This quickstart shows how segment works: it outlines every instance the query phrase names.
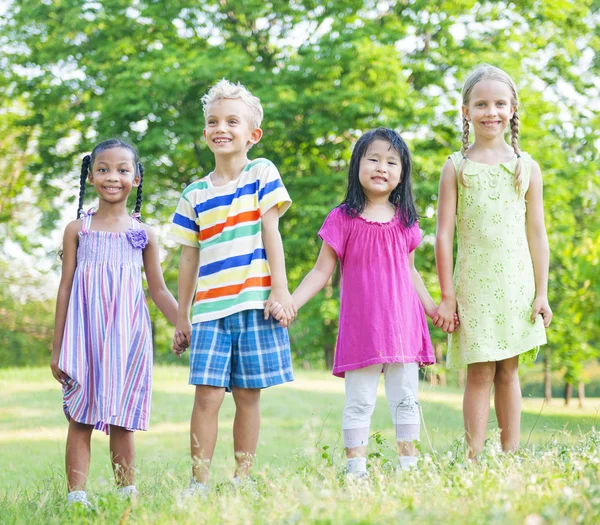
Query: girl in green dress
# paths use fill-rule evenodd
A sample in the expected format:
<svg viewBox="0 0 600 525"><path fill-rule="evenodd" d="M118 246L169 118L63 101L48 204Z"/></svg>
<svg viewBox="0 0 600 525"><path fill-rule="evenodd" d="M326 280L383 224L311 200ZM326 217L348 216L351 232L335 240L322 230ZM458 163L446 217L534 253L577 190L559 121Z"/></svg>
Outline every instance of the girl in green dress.
<svg viewBox="0 0 600 525"><path fill-rule="evenodd" d="M463 402L468 457L474 457L483 449L489 415L491 386L495 391L495 407L504 451L516 450L519 443L521 407L521 393L518 375L518 362L534 362L540 345L546 343L545 328L549 326L552 316L547 297L549 250L544 222L541 172L537 163L521 150L518 141L519 129L518 98L515 84L505 72L493 66L483 65L473 71L464 84L462 94L463 137L461 150L451 155L443 167L440 180L436 248L436 261L442 296L435 325L449 332L448 368L467 367L467 382ZM456 264L453 269L453 247L455 224L457 232L457 249ZM469 135L472 128L476 139L469 146ZM454 313L460 318L460 327L454 327ZM510 127L510 146L505 139L506 129Z"/></svg>

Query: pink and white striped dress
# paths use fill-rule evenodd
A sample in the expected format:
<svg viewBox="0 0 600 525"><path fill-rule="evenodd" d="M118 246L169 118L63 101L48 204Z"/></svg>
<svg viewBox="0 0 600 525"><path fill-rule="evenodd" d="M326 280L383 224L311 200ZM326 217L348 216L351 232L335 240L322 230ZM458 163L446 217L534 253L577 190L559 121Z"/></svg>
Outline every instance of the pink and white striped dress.
<svg viewBox="0 0 600 525"><path fill-rule="evenodd" d="M63 387L63 406L66 417L85 424L95 425L96 429L109 433L109 424L130 430L147 430L151 404L152 342L150 318L142 285L142 251L148 241L146 231L132 217L132 228L122 233L89 230L93 213L88 213L83 219L77 253L77 262L68 309L58 367L70 377Z"/></svg>

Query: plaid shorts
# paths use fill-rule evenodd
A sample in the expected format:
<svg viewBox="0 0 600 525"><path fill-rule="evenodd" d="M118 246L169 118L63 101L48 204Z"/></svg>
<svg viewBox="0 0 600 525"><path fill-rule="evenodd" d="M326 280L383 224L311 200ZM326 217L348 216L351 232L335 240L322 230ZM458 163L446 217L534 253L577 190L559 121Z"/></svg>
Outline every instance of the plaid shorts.
<svg viewBox="0 0 600 525"><path fill-rule="evenodd" d="M283 328L271 317L265 321L263 311L254 309L239 312L220 319L193 324L190 353L190 384L224 387L229 391L234 387L258 389L272 386L293 380L289 339L287 329Z"/></svg>

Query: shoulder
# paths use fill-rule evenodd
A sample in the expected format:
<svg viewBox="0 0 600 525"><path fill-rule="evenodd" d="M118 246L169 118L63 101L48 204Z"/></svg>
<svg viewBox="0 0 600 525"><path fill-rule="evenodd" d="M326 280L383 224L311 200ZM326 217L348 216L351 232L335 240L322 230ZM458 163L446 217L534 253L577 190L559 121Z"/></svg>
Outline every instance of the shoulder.
<svg viewBox="0 0 600 525"><path fill-rule="evenodd" d="M82 226L83 219L76 219L78 220L71 221L66 227L64 231L64 238L76 237L81 230Z"/></svg>
<svg viewBox="0 0 600 525"><path fill-rule="evenodd" d="M273 162L268 159L264 158L258 158L252 160L248 162L244 171L251 177L259 178L263 178L267 177L271 178L275 177L279 177L279 172L277 168Z"/></svg>
<svg viewBox="0 0 600 525"><path fill-rule="evenodd" d="M208 188L208 179L209 175L208 175L200 179L189 184L183 191L181 195L181 198L189 201L193 200L202 193L202 191Z"/></svg>
<svg viewBox="0 0 600 525"><path fill-rule="evenodd" d="M141 222L139 222L140 229L144 230L146 233L148 237L149 242L157 242L157 236L156 231L152 227L145 223Z"/></svg>
<svg viewBox="0 0 600 525"><path fill-rule="evenodd" d="M440 177L442 181L452 182L452 181L456 182L457 174L457 168L456 159L453 159L451 155L445 162L442 168Z"/></svg>

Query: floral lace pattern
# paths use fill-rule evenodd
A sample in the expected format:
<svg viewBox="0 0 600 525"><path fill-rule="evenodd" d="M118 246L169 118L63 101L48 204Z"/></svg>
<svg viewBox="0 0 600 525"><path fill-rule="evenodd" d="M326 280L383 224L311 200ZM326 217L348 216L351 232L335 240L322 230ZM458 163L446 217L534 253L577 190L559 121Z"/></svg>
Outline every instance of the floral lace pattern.
<svg viewBox="0 0 600 525"><path fill-rule="evenodd" d="M513 183L516 158L506 163L489 165L467 160L465 168L466 187L458 182L457 221L458 248L454 275L459 317L462 323L456 333L449 335L448 368L461 367L476 362L497 361L519 355L521 363L535 361L539 346L547 341L541 315L533 324L530 319L531 308L535 295L535 281L526 233L526 205L524 196L530 181L530 156L522 153L522 167L524 171L523 194L518 196ZM462 159L461 153L454 153L451 158L457 172Z"/></svg>

